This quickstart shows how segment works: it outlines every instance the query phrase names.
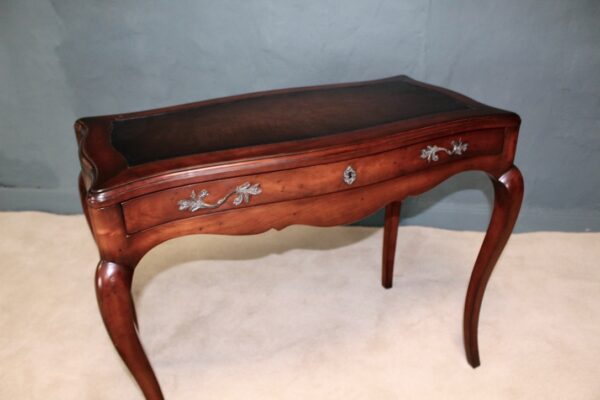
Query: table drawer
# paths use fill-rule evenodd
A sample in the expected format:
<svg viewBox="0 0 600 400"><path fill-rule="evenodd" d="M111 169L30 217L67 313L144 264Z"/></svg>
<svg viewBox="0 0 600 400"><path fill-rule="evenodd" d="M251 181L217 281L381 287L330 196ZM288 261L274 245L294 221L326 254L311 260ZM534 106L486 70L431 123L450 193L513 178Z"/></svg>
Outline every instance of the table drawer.
<svg viewBox="0 0 600 400"><path fill-rule="evenodd" d="M504 129L489 129L481 131L475 131L441 137L430 141L407 146L367 156L330 163L272 172L203 182L179 187L135 198L122 203L126 229L131 234L167 222L205 214L275 202L321 195L367 185L394 178L402 175L477 156L499 154L503 150Z"/></svg>

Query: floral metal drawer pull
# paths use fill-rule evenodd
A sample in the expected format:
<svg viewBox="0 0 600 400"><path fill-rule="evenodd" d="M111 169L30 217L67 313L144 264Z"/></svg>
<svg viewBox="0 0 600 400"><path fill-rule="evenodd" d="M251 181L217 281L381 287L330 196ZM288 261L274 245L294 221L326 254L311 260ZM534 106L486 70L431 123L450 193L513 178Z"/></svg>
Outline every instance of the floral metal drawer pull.
<svg viewBox="0 0 600 400"><path fill-rule="evenodd" d="M439 160L438 152L442 151L446 153L451 156L454 155L461 155L466 151L468 147L468 143L463 143L459 138L458 142L454 141L451 141L452 148L451 150L435 145L430 145L425 148L421 150L421 158L425 159L429 162L434 161L434 162Z"/></svg>
<svg viewBox="0 0 600 400"><path fill-rule="evenodd" d="M178 203L180 211L189 210L190 212L194 212L200 209L211 209L218 208L227 201L229 197L235 194L236 196L233 201L233 206L238 206L243 203L249 203L251 196L260 194L262 191L258 183L252 185L247 181L230 192L213 204L207 203L204 200L209 194L208 190L203 189L197 195L195 191L192 191L190 199L179 200Z"/></svg>

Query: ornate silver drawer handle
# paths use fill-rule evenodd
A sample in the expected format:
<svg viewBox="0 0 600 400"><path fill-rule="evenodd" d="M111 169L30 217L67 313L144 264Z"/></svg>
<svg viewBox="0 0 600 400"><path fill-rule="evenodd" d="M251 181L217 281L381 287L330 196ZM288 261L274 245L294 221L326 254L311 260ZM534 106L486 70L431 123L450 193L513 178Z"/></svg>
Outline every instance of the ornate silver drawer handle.
<svg viewBox="0 0 600 400"><path fill-rule="evenodd" d="M192 191L190 199L178 200L179 211L189 210L190 212L194 212L200 209L211 209L218 208L227 201L229 197L235 194L236 196L233 202L233 206L238 206L243 203L249 203L251 196L260 194L262 191L258 183L252 185L248 181L237 187L215 203L214 204L206 203L204 200L209 194L208 190L203 189L197 195L195 191Z"/></svg>
<svg viewBox="0 0 600 400"><path fill-rule="evenodd" d="M420 158L425 159L429 162L434 161L434 162L439 160L438 152L442 151L446 153L451 156L454 155L461 155L466 151L468 147L468 143L463 143L459 138L458 142L454 141L451 141L452 148L451 150L435 145L430 145L425 148L421 150L421 154Z"/></svg>

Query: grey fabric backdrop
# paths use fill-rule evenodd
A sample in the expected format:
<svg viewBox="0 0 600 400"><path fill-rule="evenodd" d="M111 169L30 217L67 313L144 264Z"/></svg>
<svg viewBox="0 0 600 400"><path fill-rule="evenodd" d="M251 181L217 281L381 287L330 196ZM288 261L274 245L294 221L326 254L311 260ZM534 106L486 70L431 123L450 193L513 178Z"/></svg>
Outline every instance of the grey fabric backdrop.
<svg viewBox="0 0 600 400"><path fill-rule="evenodd" d="M378 78L403 73L422 80L454 89L486 103L518 112L523 120L517 159L526 179L525 205L517 229L600 230L600 0L533 0L377 1L369 0L235 1L178 1L4 0L0 2L0 210L34 209L71 213L80 211L75 187L78 168L72 122L79 116L123 112L266 89ZM483 173L463 173L418 199L406 200L403 222L461 229L484 229L489 218L491 187ZM380 223L380 214L365 223Z"/></svg>

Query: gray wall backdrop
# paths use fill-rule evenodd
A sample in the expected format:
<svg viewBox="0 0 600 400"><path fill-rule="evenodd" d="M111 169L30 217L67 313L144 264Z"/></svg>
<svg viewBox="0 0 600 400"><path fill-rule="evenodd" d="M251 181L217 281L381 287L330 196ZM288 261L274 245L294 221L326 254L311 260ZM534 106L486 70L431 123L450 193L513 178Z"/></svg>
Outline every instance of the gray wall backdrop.
<svg viewBox="0 0 600 400"><path fill-rule="evenodd" d="M1 0L0 5L0 210L43 210L64 213L80 212L75 186L78 167L72 121L81 116L131 111L265 89L379 78L402 73L464 93L480 101L518 112L523 118L517 161L526 179L525 202L517 230L600 230L600 0L465 0L445 1L305 0L211 1L124 0L112 1L68 0ZM463 229L484 229L489 218L491 187L483 173L464 173L416 199L408 199L403 210L404 223ZM380 213L365 223L381 223Z"/></svg>

